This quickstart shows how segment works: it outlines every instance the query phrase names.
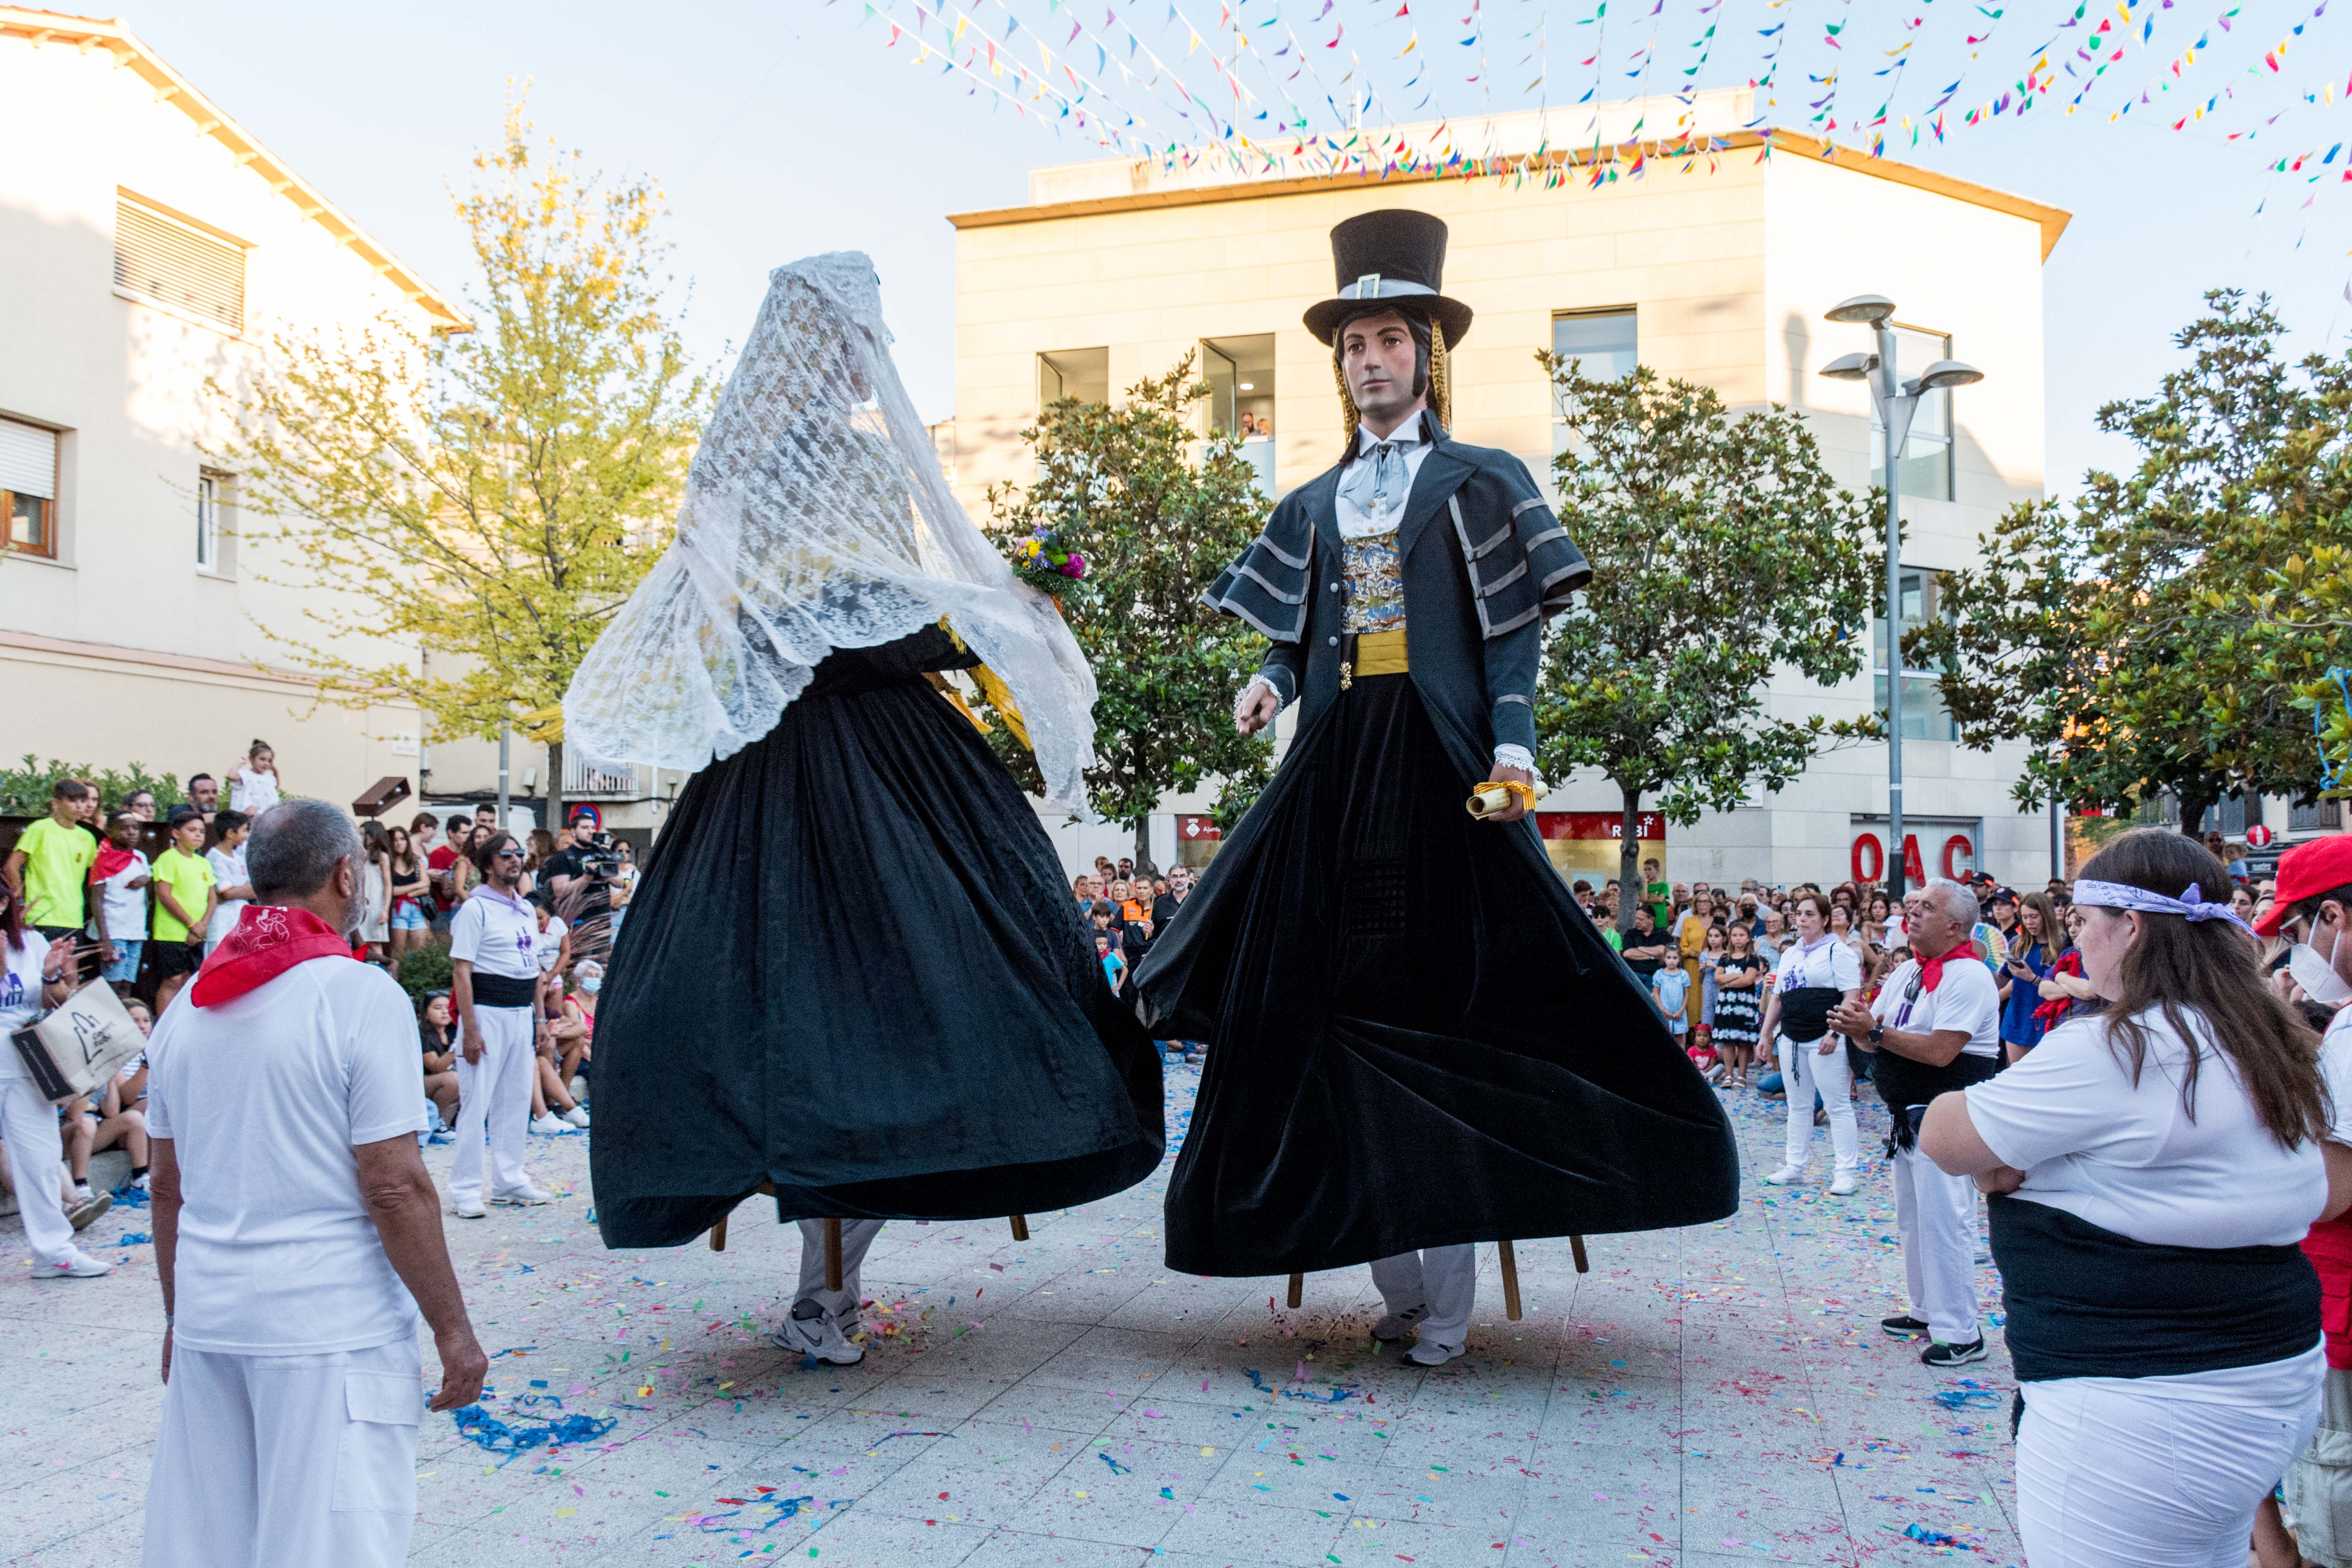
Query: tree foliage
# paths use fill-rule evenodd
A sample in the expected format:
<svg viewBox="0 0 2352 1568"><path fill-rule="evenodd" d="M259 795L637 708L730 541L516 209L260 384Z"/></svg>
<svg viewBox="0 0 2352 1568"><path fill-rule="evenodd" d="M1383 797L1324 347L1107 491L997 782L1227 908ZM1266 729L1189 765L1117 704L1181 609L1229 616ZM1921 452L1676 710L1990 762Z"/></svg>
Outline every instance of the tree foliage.
<svg viewBox="0 0 2352 1568"><path fill-rule="evenodd" d="M1149 865L1147 821L1162 797L1221 777L1220 818L1237 817L1264 784L1272 747L1268 739L1239 736L1231 715L1234 697L1256 668L1260 639L1247 626L1204 605L1200 595L1260 529L1268 505L1233 438L1212 437L1194 460L1189 410L1211 391L1192 379L1193 357L1189 354L1170 371L1130 386L1121 406L1060 399L1023 436L1035 452L1038 474L1027 486L992 485L987 498L995 525L1010 533L1055 530L1060 544L1083 553L1088 568L1059 598L1076 640L1097 674L1096 763L1086 774L1091 804L1102 816L1134 829L1138 866Z"/></svg>
<svg viewBox="0 0 2352 1568"><path fill-rule="evenodd" d="M213 457L236 474L248 531L283 543L286 580L341 591L309 602L308 625L266 627L322 677L327 699L363 705L394 692L425 710L428 736L491 738L517 713L552 708L605 623L665 548L711 386L690 368L673 316L665 310L661 194L643 180L609 184L535 136L519 100L509 100L500 146L477 155L474 188L454 198L478 269L473 332L429 336L390 316L357 334L273 337L269 370L249 388L214 387L236 418L236 437ZM561 795L561 744L551 750L551 795Z"/></svg>
<svg viewBox="0 0 2352 1568"><path fill-rule="evenodd" d="M160 813L182 798L178 777L171 773L151 774L136 761L121 770L97 769L51 759L45 763L29 752L22 756L20 768L0 767L0 816L40 816L48 813L54 787L60 780L74 779L92 784L100 793L101 816L123 808L132 795L142 791L154 795Z"/></svg>
<svg viewBox="0 0 2352 1568"><path fill-rule="evenodd" d="M1640 368L1613 382L1586 379L1575 362L1542 353L1573 441L1553 462L1561 500L1558 514L1595 569L1580 607L1553 623L1536 704L1538 767L1554 779L1580 768L1596 768L1619 787L1623 807L1621 883L1637 889L1638 816L1645 796L1679 825L1792 782L1817 752L1882 734L1877 720L1785 719L1766 711L1765 682L1783 664L1822 684L1838 684L1861 670L1874 595L1873 506L1833 484L1800 416L1777 405L1732 417L1713 390ZM1630 931L1635 899L1620 899L1620 926Z"/></svg>
<svg viewBox="0 0 2352 1568"><path fill-rule="evenodd" d="M1906 661L1943 666L1945 698L1969 745L2023 738L2035 751L2014 791L2021 805L2059 795L2077 807L2136 812L2168 791L2179 800L2183 830L2197 832L2207 807L2237 791L2303 796L2318 783L2309 708L2334 640L2311 580L2314 549L2351 545L2346 410L2352 405L2352 363L2313 354L2294 373L2274 347L2281 326L2267 300L2219 289L2206 296L2210 313L2175 335L2189 363L2163 377L2156 395L2111 402L2097 412L2100 429L2127 437L2141 455L2137 468L2123 476L2093 469L2072 507L2050 500L2016 506L1984 540L1981 564L1943 577L1944 620L1906 637Z"/></svg>

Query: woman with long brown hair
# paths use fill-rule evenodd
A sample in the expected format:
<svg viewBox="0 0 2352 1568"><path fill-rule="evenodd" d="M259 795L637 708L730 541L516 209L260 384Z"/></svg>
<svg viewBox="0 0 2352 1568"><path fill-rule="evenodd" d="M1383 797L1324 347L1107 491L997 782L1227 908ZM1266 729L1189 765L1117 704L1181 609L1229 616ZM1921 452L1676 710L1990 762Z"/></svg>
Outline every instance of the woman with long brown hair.
<svg viewBox="0 0 2352 1568"><path fill-rule="evenodd" d="M2007 1289L2007 1340L2021 1385L2017 1458L2020 1535L2034 1568L2204 1568L2243 1561L2257 1508L2315 1430L2324 1363L2318 1281L2298 1246L2313 1221L2352 1207L2352 1150L2326 1143L2330 1113L2313 1032L2261 982L2252 934L2221 900L2229 885L2221 863L2193 839L2154 827L2123 834L2083 868L2074 903L2087 912L2078 941L2085 974L2108 1005L2051 1029L2035 1050L1996 1078L1935 1100L1919 1136L1920 1149L1949 1173L1972 1175L1990 1194L1992 1247Z"/></svg>
<svg viewBox="0 0 2352 1568"><path fill-rule="evenodd" d="M2071 944L2053 900L2045 891L2032 891L2021 898L2007 952L2000 956L2008 986L2000 1026L2000 1036L2007 1060L2012 1063L2039 1044L2048 1026L2038 1015L2043 1002L2041 988Z"/></svg>

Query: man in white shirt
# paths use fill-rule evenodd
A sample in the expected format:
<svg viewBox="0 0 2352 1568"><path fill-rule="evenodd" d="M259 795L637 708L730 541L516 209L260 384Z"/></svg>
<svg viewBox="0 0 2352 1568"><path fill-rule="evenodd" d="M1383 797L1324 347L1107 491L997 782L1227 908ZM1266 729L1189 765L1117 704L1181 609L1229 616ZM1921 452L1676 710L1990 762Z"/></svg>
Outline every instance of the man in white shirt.
<svg viewBox="0 0 2352 1568"><path fill-rule="evenodd" d="M1990 1078L2000 1067L1998 991L1990 971L1977 958L1971 934L1979 912L1973 895L1957 881L1934 878L1905 900L1915 957L1893 973L1871 1007L1849 1001L1832 1010L1830 1026L1878 1057L1875 1079L1895 1125L1892 1150L1897 1216L1912 1311L1883 1321L1885 1331L1901 1337L1929 1335L1922 1363L1942 1369L1985 1357L1975 1287L1977 1190L1972 1177L1948 1175L1917 1150L1917 1121L1936 1095Z"/></svg>
<svg viewBox="0 0 2352 1568"><path fill-rule="evenodd" d="M485 1128L495 1169L490 1202L501 1205L544 1205L551 1195L530 1183L522 1162L530 1110L533 1055L553 1050L545 1017L538 952L541 938L536 912L519 892L525 854L511 834L499 833L475 852L482 880L457 910L451 923L452 998L462 1030L457 1070L460 1100L450 1185L455 1213L461 1218L484 1217L482 1175Z"/></svg>
<svg viewBox="0 0 2352 1568"><path fill-rule="evenodd" d="M430 1409L453 1410L477 1398L487 1369L444 1245L437 1195L414 1136L425 1128L413 1016L403 992L383 971L351 960L363 850L353 826L326 802L293 801L262 819L249 858L258 900L155 1027L148 1049L156 1263L167 1317L162 1361L166 1391L146 1508L146 1568L248 1568L258 1563L389 1568L404 1561L416 1507L415 1459L424 1403L416 1326L420 1308L434 1334L443 1380Z"/></svg>

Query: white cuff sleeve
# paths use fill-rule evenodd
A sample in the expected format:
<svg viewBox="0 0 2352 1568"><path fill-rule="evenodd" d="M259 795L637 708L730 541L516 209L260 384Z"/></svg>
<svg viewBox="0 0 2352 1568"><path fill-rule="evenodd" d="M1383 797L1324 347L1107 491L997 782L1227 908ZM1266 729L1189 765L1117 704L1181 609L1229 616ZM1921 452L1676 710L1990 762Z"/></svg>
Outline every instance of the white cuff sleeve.
<svg viewBox="0 0 2352 1568"><path fill-rule="evenodd" d="M1254 677L1236 698L1234 711L1237 721L1255 699L1255 693L1262 689L1276 697L1277 712L1284 704L1281 693L1262 673Z"/></svg>
<svg viewBox="0 0 2352 1568"><path fill-rule="evenodd" d="M1531 752L1526 748L1516 744L1503 743L1496 746L1493 760L1495 765L1517 768L1534 773L1535 763Z"/></svg>

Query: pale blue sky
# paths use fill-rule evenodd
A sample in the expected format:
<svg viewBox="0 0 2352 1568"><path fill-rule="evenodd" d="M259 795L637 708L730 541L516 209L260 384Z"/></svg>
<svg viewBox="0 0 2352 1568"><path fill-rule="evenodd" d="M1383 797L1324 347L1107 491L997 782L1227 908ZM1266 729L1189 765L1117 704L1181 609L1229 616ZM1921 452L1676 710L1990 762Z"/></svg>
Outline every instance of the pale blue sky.
<svg viewBox="0 0 2352 1568"><path fill-rule="evenodd" d="M1094 153L964 94L962 79L909 68L860 0L708 0L654 8L583 0L462 5L422 0L399 7L297 5L288 0L214 0L121 11L124 23L406 260L451 291L467 283L467 257L445 192L496 133L507 79L528 78L540 127L604 168L650 174L670 195L680 286L691 280L690 342L713 359L749 322L771 267L821 249L863 248L876 258L907 382L927 418L952 412L952 236L945 213L1024 201L1027 168ZM1858 11L1845 39L1872 66L1893 40L1919 39L1895 112L1925 108L1967 59L1962 37L1993 9L2012 13L1952 107L1948 143L1906 155L1950 173L2066 208L2076 216L2045 269L2049 469L2054 489L2127 454L2093 426L2101 401L2146 392L2176 358L2168 335L2197 312L2203 289L2226 285L2278 295L2296 349L2341 344L2352 313L2342 294L2352 268L2352 191L2335 195L2343 156L2319 185L2263 173L2264 160L2352 138L2352 108L2300 105L2285 89L2347 74L2352 13L2313 22L2277 79L2241 73L2312 6L2247 0L2232 31L2188 78L2206 91L2234 81L2258 91L2203 128L2175 133L2147 110L2108 124L2118 93L2094 98L2081 113L1961 128L1955 111L1979 99L1978 85L2023 73L2030 50L2075 10L2054 0L1885 2ZM1581 67L1592 0L1485 0L1486 47L1502 62L1493 76L1527 81L1525 33L1547 37L1557 104L1598 83L1603 99L1658 87L1703 26L1702 0L1671 0L1654 20L1643 0L1617 0L1625 22L1599 65ZM1720 0L1720 33L1700 86L1738 86L1755 67L1758 30L1789 18L1776 122L1801 130L1813 111L1805 76L1832 70L1824 27L1845 9L1827 0ZM1412 21L1352 26L1346 45L1381 54L1388 100L1411 119L1394 49L1420 24L1440 109L1474 111L1451 7L1423 0ZM2210 0L2145 0L2129 32L2155 17L2150 50L2112 68L2128 94L2226 7ZM1144 16L1167 0L1118 0L1148 44L1181 58L1185 28L1162 40ZM1660 75L1629 80L1610 68L1653 37ZM1881 96L1858 66L1832 113ZM2250 143L2221 138L2282 109L2290 111ZM1301 34L1323 0L1283 0ZM1218 0L1184 0L1186 14L1213 22ZM1337 17L1392 14L1342 0ZM1490 100L1499 110L1534 101L1514 91ZM1043 16L1043 0L1013 0L1023 16ZM1246 17L1277 2L1248 0Z"/></svg>

